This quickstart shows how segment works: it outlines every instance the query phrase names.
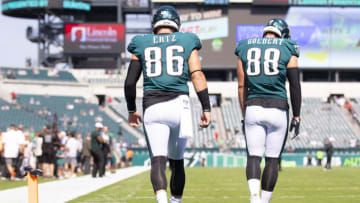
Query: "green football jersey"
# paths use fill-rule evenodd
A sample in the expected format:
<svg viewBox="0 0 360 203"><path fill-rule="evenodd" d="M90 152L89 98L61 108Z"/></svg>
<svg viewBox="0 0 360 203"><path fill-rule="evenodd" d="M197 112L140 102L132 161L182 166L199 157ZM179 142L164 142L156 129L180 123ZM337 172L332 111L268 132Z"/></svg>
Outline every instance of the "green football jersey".
<svg viewBox="0 0 360 203"><path fill-rule="evenodd" d="M159 91L182 92L190 92L187 83L189 76L188 58L194 49L200 50L202 45L196 34L176 32L171 34L161 34L157 35L153 34L135 36L132 40L128 47L128 51L136 55L139 59L142 65L144 84L144 91Z"/></svg>
<svg viewBox="0 0 360 203"><path fill-rule="evenodd" d="M253 38L240 41L235 51L235 54L240 57L243 63L244 72L247 78L248 88L248 99L255 98L275 98L287 100L286 87L285 85L287 72L287 65L292 55L299 57L299 51L298 46L295 41L281 38Z"/></svg>

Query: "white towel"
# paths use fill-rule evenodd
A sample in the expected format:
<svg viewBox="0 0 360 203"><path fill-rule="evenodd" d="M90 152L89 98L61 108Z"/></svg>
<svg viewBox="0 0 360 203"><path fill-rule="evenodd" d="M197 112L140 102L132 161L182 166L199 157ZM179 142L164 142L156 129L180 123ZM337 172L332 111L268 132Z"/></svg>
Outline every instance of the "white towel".
<svg viewBox="0 0 360 203"><path fill-rule="evenodd" d="M180 96L181 106L181 118L180 129L180 133L179 137L182 138L189 138L193 137L192 117L191 114L190 101L188 96L186 95L182 95Z"/></svg>

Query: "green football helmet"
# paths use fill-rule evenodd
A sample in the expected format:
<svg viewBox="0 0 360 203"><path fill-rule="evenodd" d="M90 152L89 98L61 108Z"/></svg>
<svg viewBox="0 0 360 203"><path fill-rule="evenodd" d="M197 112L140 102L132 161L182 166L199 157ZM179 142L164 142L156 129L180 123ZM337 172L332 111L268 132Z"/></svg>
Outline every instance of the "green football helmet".
<svg viewBox="0 0 360 203"><path fill-rule="evenodd" d="M170 6L161 6L156 12L153 17L152 22L152 28L155 33L155 30L160 27L169 27L174 28L177 32L179 29L181 24L180 23L180 18L178 13L174 7Z"/></svg>
<svg viewBox="0 0 360 203"><path fill-rule="evenodd" d="M263 31L263 36L270 32L275 34L279 37L281 38L290 39L291 38L290 34L290 30L288 25L283 19L275 18L269 21Z"/></svg>

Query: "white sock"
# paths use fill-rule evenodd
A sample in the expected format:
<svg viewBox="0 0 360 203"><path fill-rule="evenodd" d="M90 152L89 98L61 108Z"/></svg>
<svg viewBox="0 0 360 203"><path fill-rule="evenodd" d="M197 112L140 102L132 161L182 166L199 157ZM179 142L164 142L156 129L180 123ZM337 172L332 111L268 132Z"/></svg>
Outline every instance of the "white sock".
<svg viewBox="0 0 360 203"><path fill-rule="evenodd" d="M167 198L167 193L164 191L160 191L162 192L158 192L156 195L157 203L168 203Z"/></svg>
<svg viewBox="0 0 360 203"><path fill-rule="evenodd" d="M248 185L251 197L252 196L258 196L259 198L260 194L259 196L260 186L260 180L258 179L249 179L248 181Z"/></svg>
<svg viewBox="0 0 360 203"><path fill-rule="evenodd" d="M176 198L172 196L170 196L169 201L170 199L170 203L181 203L182 199L183 198Z"/></svg>
<svg viewBox="0 0 360 203"><path fill-rule="evenodd" d="M261 197L262 203L269 203L273 192L262 190L261 193Z"/></svg>

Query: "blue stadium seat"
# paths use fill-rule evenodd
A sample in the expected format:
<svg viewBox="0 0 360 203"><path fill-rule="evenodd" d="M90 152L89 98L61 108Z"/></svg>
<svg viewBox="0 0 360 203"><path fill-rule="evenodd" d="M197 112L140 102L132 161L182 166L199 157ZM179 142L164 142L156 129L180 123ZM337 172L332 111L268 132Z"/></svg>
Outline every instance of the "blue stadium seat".
<svg viewBox="0 0 360 203"><path fill-rule="evenodd" d="M0 67L0 71L4 78L12 79L27 80L49 81L53 81L72 82L77 82L76 78L69 72L67 71L58 71L54 72L47 70L43 69L35 70L37 69L23 68L14 68Z"/></svg>

